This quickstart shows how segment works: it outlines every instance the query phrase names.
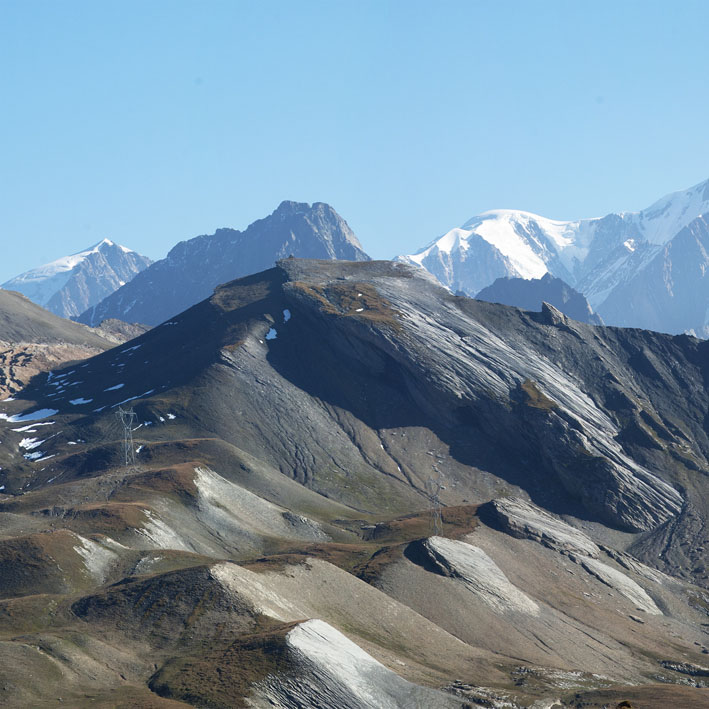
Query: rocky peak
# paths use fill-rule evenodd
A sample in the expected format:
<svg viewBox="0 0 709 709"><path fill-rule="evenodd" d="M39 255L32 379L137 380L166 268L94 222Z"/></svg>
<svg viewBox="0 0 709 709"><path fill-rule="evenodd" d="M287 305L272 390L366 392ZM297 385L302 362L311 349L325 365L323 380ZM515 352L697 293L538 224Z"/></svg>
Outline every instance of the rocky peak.
<svg viewBox="0 0 709 709"><path fill-rule="evenodd" d="M217 285L271 267L276 260L291 255L302 258L341 259L363 261L370 260L344 219L329 205L322 203L312 204L284 200L272 214L254 222L244 231L222 228L210 235L203 235L178 243L165 258L155 263L138 278L125 285L96 306L83 313L79 321L95 326L104 319L112 318L155 325L209 296Z"/></svg>
<svg viewBox="0 0 709 709"><path fill-rule="evenodd" d="M564 324L567 324L567 318L561 311L552 305L546 302L542 302L542 308L541 310L543 322L547 324L556 326Z"/></svg>
<svg viewBox="0 0 709 709"><path fill-rule="evenodd" d="M20 291L34 302L63 317L75 317L129 281L150 264L151 260L126 247L104 239L84 250L23 273L2 285L4 289Z"/></svg>

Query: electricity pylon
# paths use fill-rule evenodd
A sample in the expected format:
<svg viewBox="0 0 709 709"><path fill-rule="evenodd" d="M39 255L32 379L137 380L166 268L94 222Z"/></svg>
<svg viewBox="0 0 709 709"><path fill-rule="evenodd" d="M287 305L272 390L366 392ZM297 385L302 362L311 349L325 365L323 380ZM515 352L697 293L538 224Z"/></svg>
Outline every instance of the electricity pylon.
<svg viewBox="0 0 709 709"><path fill-rule="evenodd" d="M137 419L137 415L132 407L126 411L121 407L119 407L117 415L124 429L124 464L126 468L135 466L136 462L135 457L135 450L133 440L133 430L134 424Z"/></svg>

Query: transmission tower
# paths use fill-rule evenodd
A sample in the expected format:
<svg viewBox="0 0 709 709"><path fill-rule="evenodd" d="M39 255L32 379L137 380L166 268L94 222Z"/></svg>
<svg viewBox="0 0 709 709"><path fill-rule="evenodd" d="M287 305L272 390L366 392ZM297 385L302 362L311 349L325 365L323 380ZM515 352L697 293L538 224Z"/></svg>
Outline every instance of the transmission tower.
<svg viewBox="0 0 709 709"><path fill-rule="evenodd" d="M434 468L436 475L429 476L426 482L426 489L432 504L431 511L433 535L441 535L443 529L440 495L440 491L444 488L442 474L439 469Z"/></svg>
<svg viewBox="0 0 709 709"><path fill-rule="evenodd" d="M132 407L126 410L119 406L117 415L124 429L124 463L125 467L135 466L136 462L135 457L135 450L133 440L133 430L134 424L137 419L137 415Z"/></svg>

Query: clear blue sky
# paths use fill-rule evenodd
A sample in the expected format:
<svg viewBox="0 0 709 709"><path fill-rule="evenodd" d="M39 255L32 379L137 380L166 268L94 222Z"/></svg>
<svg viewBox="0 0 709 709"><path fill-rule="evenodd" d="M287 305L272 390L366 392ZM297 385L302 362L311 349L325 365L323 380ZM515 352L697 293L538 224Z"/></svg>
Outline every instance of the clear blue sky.
<svg viewBox="0 0 709 709"><path fill-rule="evenodd" d="M225 226L241 228L273 211L282 199L329 202L347 219L371 256L384 257L414 251L439 234L490 208L520 208L555 218L576 218L639 209L663 195L709 178L709 2L502 0L451 2L284 1L89 0L0 0L0 166L0 280L108 237L159 259L178 241Z"/></svg>

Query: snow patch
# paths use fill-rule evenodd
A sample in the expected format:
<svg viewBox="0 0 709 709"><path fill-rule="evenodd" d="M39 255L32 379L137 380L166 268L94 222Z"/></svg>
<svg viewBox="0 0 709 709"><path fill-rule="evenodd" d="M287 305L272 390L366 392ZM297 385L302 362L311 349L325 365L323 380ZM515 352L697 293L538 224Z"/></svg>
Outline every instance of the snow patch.
<svg viewBox="0 0 709 709"><path fill-rule="evenodd" d="M11 429L14 431L19 432L30 432L34 433L37 427L42 426L54 425L55 424L54 420L49 422L37 422L23 427Z"/></svg>
<svg viewBox="0 0 709 709"><path fill-rule="evenodd" d="M152 394L156 390L152 389L138 395L131 397L112 405L111 408L114 408L123 404Z"/></svg>
<svg viewBox="0 0 709 709"><path fill-rule="evenodd" d="M58 414L58 410L54 409L40 409L35 411L24 414L17 414L12 416L8 416L5 414L0 413L0 418L11 423L16 423L39 420Z"/></svg>
<svg viewBox="0 0 709 709"><path fill-rule="evenodd" d="M94 400L90 398L89 399L83 398L77 398L79 399L74 399L69 402L70 404L75 405L80 405L90 403Z"/></svg>
<svg viewBox="0 0 709 709"><path fill-rule="evenodd" d="M80 252L64 257L30 270L4 283L2 287L9 290L17 290L39 305L45 306L54 294L59 290L64 287L71 277L74 270L93 253L100 253L101 247L115 245L110 240L106 239Z"/></svg>
<svg viewBox="0 0 709 709"><path fill-rule="evenodd" d="M277 337L277 331L272 327L271 327L265 337L266 340L275 340Z"/></svg>
<svg viewBox="0 0 709 709"><path fill-rule="evenodd" d="M37 438L23 438L18 446L27 450L32 450L40 446L46 439L41 440Z"/></svg>

